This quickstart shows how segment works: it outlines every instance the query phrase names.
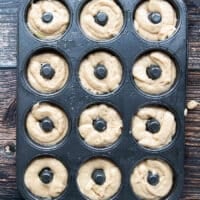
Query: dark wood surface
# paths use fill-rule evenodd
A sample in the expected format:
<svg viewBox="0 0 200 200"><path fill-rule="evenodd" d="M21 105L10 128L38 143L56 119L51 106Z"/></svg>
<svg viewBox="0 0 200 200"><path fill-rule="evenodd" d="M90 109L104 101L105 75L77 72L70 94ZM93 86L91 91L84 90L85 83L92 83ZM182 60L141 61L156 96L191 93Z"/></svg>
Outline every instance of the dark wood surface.
<svg viewBox="0 0 200 200"><path fill-rule="evenodd" d="M16 69L0 69L0 200L21 200L16 188L15 171L16 171L15 152L16 148L15 147L16 142L15 115L16 79ZM192 111L190 111L186 119L185 142L185 183L181 199L184 200L200 200L200 107ZM195 99L194 100L200 101L200 0L186 0L188 9L189 27L189 71L188 78L187 101ZM12 13L12 17L6 16L1 14L2 9L0 4L0 67L3 67L16 65L16 23L12 22L15 16L15 10L10 11L7 13ZM8 19L7 23L5 23L5 19Z"/></svg>

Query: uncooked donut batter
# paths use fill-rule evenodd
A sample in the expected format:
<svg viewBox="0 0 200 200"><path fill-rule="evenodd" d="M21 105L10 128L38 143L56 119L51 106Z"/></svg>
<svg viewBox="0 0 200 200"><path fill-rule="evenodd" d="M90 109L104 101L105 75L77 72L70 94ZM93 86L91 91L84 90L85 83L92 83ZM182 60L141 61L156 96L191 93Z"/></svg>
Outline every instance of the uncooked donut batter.
<svg viewBox="0 0 200 200"><path fill-rule="evenodd" d="M134 25L136 30L139 34L139 35L145 39L158 41L159 40L164 40L169 37L176 31L177 17L175 9L172 6L168 1L164 0L148 0L141 3L141 4L137 9L135 14Z"/></svg>
<svg viewBox="0 0 200 200"><path fill-rule="evenodd" d="M154 51L139 58L135 64L134 64L132 73L136 84L141 90L149 94L155 95L160 94L166 92L172 87L175 82L176 78L176 68L175 64L171 58L166 54L158 51Z"/></svg>
<svg viewBox="0 0 200 200"><path fill-rule="evenodd" d="M119 86L121 82L122 78L122 67L120 61L114 56L109 53L105 52L97 52L91 54L85 59L82 61L79 72L79 75L82 86L87 90L95 94L103 94L111 92L117 89Z"/></svg>
<svg viewBox="0 0 200 200"><path fill-rule="evenodd" d="M82 194L89 198L91 200L105 200L109 199L117 193L120 187L121 183L121 173L118 167L114 164L108 160L104 159L93 159L83 164L79 170L77 180L78 185L80 190Z"/></svg>
<svg viewBox="0 0 200 200"><path fill-rule="evenodd" d="M68 65L64 58L58 54L54 53L43 53L36 55L31 58L27 69L27 75L28 81L33 88L39 92L44 93L52 93L56 92L62 88L65 84L67 82L69 73L68 70Z"/></svg>
<svg viewBox="0 0 200 200"><path fill-rule="evenodd" d="M88 37L89 37L96 40L105 40L110 39L117 35L118 35L122 28L123 24L123 14L121 9L116 3L114 0L90 0L84 7L81 13L80 19L80 23L81 27Z"/></svg>
<svg viewBox="0 0 200 200"><path fill-rule="evenodd" d="M88 108L81 114L79 122L79 131L81 136L85 141L88 144L95 147L104 147L108 146L112 144L118 140L122 132L123 123L118 113L114 109L103 104L99 104L101 105L96 105Z"/></svg>
<svg viewBox="0 0 200 200"><path fill-rule="evenodd" d="M192 100L187 103L187 108L190 110L192 110L198 107L200 104L198 101Z"/></svg>
<svg viewBox="0 0 200 200"><path fill-rule="evenodd" d="M131 181L132 188L136 195L142 199L149 200L159 200L168 195L173 185L173 172L169 165L166 162L157 160L146 160L138 165L133 171L130 181Z"/></svg>
<svg viewBox="0 0 200 200"><path fill-rule="evenodd" d="M48 103L38 103L33 106L33 107L31 111L28 115L26 122L26 125L28 134L33 141L41 145L47 146L56 144L62 140L66 135L68 130L68 121L67 117L63 111L59 108L52 105Z"/></svg>
<svg viewBox="0 0 200 200"><path fill-rule="evenodd" d="M29 28L32 32L35 35L39 38L44 39L53 39L57 38L63 34L67 28L69 24L69 14L68 10L60 1L56 0L40 0L36 2L33 1L28 11L28 15L27 22Z"/></svg>
<svg viewBox="0 0 200 200"><path fill-rule="evenodd" d="M140 109L137 114L133 117L132 124L132 133L135 138L138 142L139 144L152 149L156 149L165 146L171 142L174 135L175 135L176 129L176 122L174 116L171 112L166 109L162 107L153 107L148 106L150 107L145 107Z"/></svg>
<svg viewBox="0 0 200 200"><path fill-rule="evenodd" d="M61 162L56 159L48 157L46 158L40 158L35 160L30 164L25 173L24 179L25 185L31 193L37 197L44 198L55 198L59 196L65 189L67 187L68 175L67 169L65 167Z"/></svg>

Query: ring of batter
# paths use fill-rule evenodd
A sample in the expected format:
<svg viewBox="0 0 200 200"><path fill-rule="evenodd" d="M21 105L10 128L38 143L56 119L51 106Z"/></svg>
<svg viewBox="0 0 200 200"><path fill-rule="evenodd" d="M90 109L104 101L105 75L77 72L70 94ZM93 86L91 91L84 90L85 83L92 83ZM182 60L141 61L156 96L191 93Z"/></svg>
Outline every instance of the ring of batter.
<svg viewBox="0 0 200 200"><path fill-rule="evenodd" d="M69 75L69 71L67 62L66 61L63 57L58 54L51 52L47 53L43 53L36 55L31 58L27 68L27 77L28 81L32 88L39 92L44 93L53 93L63 88L68 79ZM45 65L49 65L53 74L49 77L44 75L50 75L48 74L42 74L42 70L44 69Z"/></svg>
<svg viewBox="0 0 200 200"><path fill-rule="evenodd" d="M70 19L68 10L60 1L56 0L40 0L36 2L32 2L27 15L27 24L31 32L37 37L41 39L55 39L62 35L65 31L69 25L69 21Z"/></svg>
<svg viewBox="0 0 200 200"><path fill-rule="evenodd" d="M133 137L137 140L139 144L151 149L157 149L165 146L171 142L176 132L176 123L174 115L164 107L149 106L140 109L137 114L133 117L132 122L132 133ZM153 132L155 128L156 132Z"/></svg>
<svg viewBox="0 0 200 200"><path fill-rule="evenodd" d="M159 160L146 160L142 162L134 169L130 179L131 185L134 192L139 198L147 200L159 200L167 196L171 190L173 186L173 172L171 168L166 162Z"/></svg>
<svg viewBox="0 0 200 200"><path fill-rule="evenodd" d="M30 192L37 197L44 198L55 198L59 196L64 191L67 186L68 178L68 174L67 170L63 164L59 161L57 159L48 157L47 158L43 157L45 158L40 158L36 159L32 162L31 163L26 170L25 173L24 179L25 185ZM43 182L41 178L41 171L45 169L51 170L52 176L53 176L51 181L47 183ZM49 174L45 174L46 176Z"/></svg>
<svg viewBox="0 0 200 200"><path fill-rule="evenodd" d="M87 144L92 146L95 147L105 147L111 145L117 141L122 133L123 123L121 118L117 111L110 107L104 104L99 104L101 105L95 105L90 107L83 111L80 117L79 122L79 132L81 136Z"/></svg>
<svg viewBox="0 0 200 200"><path fill-rule="evenodd" d="M80 66L79 73L79 75L80 81L83 87L84 88L94 94L104 94L109 93L117 89L122 81L122 77L123 73L122 66L118 58L107 52L100 51L100 52L93 53L86 57L82 62ZM99 66L100 66L104 67L104 71L97 71ZM95 72L100 73L100 77L96 74L97 73Z"/></svg>
<svg viewBox="0 0 200 200"><path fill-rule="evenodd" d="M123 26L124 21L123 17L123 13L121 9L114 0L90 0L84 7L82 10L80 17L80 23L81 27L87 36L92 39L97 40L107 40L112 38L119 34ZM99 13L103 13L105 18L107 18L106 22L104 21L104 24L99 24L103 22L101 21L100 23L96 22L95 18ZM99 19L101 20L106 20L104 19Z"/></svg>
<svg viewBox="0 0 200 200"><path fill-rule="evenodd" d="M158 51L154 51L152 52L147 54L143 56L137 60L133 67L132 74L135 82L139 89L146 93L154 95L157 95L169 91L174 84L176 80L177 72L175 64L173 60L166 54L162 52ZM153 66L157 66L157 67L160 71L160 72L159 76L151 77L148 73L148 69ZM156 72L151 72L154 73Z"/></svg>
<svg viewBox="0 0 200 200"><path fill-rule="evenodd" d="M83 164L79 170L78 173L77 182L80 190L83 195L87 197L91 200L105 200L109 199L117 193L120 187L121 183L121 173L118 167L110 161L106 159L97 158L97 159L90 160ZM103 184L97 184L94 179L93 181L92 175L95 170L102 170L105 175L105 179Z"/></svg>
<svg viewBox="0 0 200 200"><path fill-rule="evenodd" d="M135 13L134 26L139 35L145 39L155 41L164 40L168 38L173 35L176 30L177 20L177 15L175 10L171 4L168 1L164 0L146 0L137 8Z"/></svg>
<svg viewBox="0 0 200 200"><path fill-rule="evenodd" d="M67 135L68 131L68 119L64 112L59 108L48 103L38 103L33 106L31 111L28 115L26 121L26 126L28 134L31 139L38 144L45 146L49 146L54 145L60 142Z"/></svg>

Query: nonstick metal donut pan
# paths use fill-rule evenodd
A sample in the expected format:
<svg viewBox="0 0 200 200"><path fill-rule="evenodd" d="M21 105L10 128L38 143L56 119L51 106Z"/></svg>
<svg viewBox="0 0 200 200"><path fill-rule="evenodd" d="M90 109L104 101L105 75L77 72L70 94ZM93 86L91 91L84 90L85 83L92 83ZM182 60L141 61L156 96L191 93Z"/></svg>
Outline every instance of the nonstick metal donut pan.
<svg viewBox="0 0 200 200"><path fill-rule="evenodd" d="M119 34L110 40L98 41L91 39L85 34L80 25L80 14L84 5L90 1L83 0L65 0L61 1L68 9L70 16L70 22L68 28L62 36L56 39L49 40L37 38L29 29L27 25L27 12L34 0L24 0L21 4L19 11L18 61L17 106L17 182L18 188L23 198L27 200L50 199L55 198L41 198L34 194L25 186L24 177L26 170L31 162L37 158L46 157L52 157L58 159L66 168L68 172L68 183L66 189L55 199L64 200L80 200L88 198L81 193L77 183L77 177L79 169L86 161L97 158L105 158L116 164L116 166L120 169L122 178L118 192L109 199L122 200L140 199L135 193L131 186L130 179L134 168L142 161L152 159L165 161L171 168L173 172L173 186L168 195L161 199L166 199L175 200L179 199L184 181L184 116L186 89L187 61L187 13L185 3L181 0L168 0L176 11L178 20L176 30L172 36L165 40L161 41L149 41L144 39L137 33L133 24L134 20L135 11L140 3L145 2L140 0L120 0L116 1L123 12L124 20L122 29ZM176 131L171 142L163 147L155 149L149 148L139 144L132 134L132 120L139 110L145 106L163 107L168 110L173 114L176 121ZM91 52L105 51L117 57L121 64L122 68L122 79L118 89L106 94L95 94L83 88L80 82L79 71L81 63ZM91 146L86 143L80 135L78 127L81 114L84 110L91 106L99 105L105 104L114 109L122 119L123 125L120 136L112 145L100 148ZM140 57L154 51L160 51L166 54L174 61L176 68L176 76L175 83L171 86L169 90L161 94L149 94L139 89L133 78L132 71L134 64ZM26 125L26 120L34 104L43 102L58 106L65 113L68 119L68 132L60 142L54 145L49 146L45 146L38 144L30 138ZM67 82L60 90L53 93L44 94L37 91L30 85L27 75L27 67L32 56L44 52L55 52L62 56L67 62L69 75ZM148 118L147 129L153 134L161 128L159 122ZM158 78L162 72L159 71L158 66L154 66L146 72L154 79ZM54 71L46 65L41 76L45 75L47 79L51 79L54 75ZM54 124L45 118L41 127L47 132L53 128ZM97 130L101 132L106 129L105 120L94 121ZM100 184L105 181L100 168L91 176L99 178L96 182ZM107 75L103 66L99 66L98 70L94 71L101 80ZM48 183L50 171L46 170L43 175L42 181ZM104 25L105 21L105 16L100 15L98 21ZM51 16L43 16L48 24ZM157 23L160 19L156 18Z"/></svg>

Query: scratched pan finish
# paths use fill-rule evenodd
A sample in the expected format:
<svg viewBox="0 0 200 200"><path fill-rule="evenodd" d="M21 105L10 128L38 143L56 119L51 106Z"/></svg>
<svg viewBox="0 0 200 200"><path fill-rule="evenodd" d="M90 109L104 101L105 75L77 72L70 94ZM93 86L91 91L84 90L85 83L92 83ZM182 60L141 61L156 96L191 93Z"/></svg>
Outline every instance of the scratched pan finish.
<svg viewBox="0 0 200 200"><path fill-rule="evenodd" d="M118 2L124 13L124 27L118 36L108 41L98 42L88 39L84 34L80 28L79 19L81 7L88 1L66 0L63 1L67 6L70 12L71 18L69 27L63 36L57 40L49 41L38 40L28 29L25 21L27 9L31 1L24 0L20 8L19 17L19 47L17 99L17 184L20 192L24 199L34 200L39 198L32 195L26 188L24 184L24 173L27 167L32 160L41 156L52 156L57 158L65 164L68 170L69 174L68 186L62 195L55 199L62 199L77 200L86 199L80 192L76 182L77 173L81 165L87 160L92 158L101 157L107 158L115 163L120 168L122 175L122 181L120 190L112 199L120 200L125 199L138 199L131 189L130 182L130 176L133 169L139 162L145 159L152 158L164 160L171 166L174 171L174 185L172 190L166 198L171 200L178 199L182 189L184 173L183 165L184 161L184 116L186 85L187 63L187 36L186 32L187 26L186 7L182 0L176 0L170 1L177 10L179 20L176 33L167 40L158 42L152 42L143 40L136 32L133 25L133 18L134 12L137 6L141 1L137 0L119 0ZM132 118L143 105L160 105L165 107L172 111L175 116L177 125L176 135L171 143L166 147L156 150L150 150L142 147L136 142L131 133L131 124ZM174 60L176 64L178 74L176 82L170 91L164 94L154 96L145 94L137 89L134 83L132 76L132 69L133 65L139 56L151 50L160 50L170 55ZM83 89L78 78L78 72L81 61L88 53L99 50L107 50L117 56L121 62L123 67L123 79L119 89L107 95L93 95ZM119 113L123 121L123 131L121 136L115 144L109 147L100 149L89 147L80 137L77 125L81 112L89 105L93 105L103 103L113 106ZM32 106L38 102L49 102L59 106L62 110L66 112L69 119L70 127L68 135L60 144L47 148L37 145L28 138L25 126L25 119ZM26 71L27 63L31 56L39 50L54 50L60 53L67 59L69 66L70 77L67 83L61 91L48 95L41 94L33 90L29 85L26 78Z"/></svg>

